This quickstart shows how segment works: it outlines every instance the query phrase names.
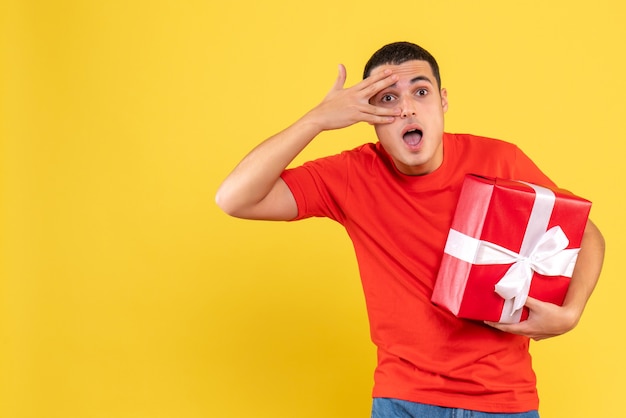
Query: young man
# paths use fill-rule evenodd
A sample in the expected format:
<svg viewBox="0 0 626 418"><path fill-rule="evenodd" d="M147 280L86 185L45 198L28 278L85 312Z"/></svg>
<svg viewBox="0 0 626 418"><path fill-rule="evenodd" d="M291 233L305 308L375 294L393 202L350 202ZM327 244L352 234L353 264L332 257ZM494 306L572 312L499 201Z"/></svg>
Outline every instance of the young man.
<svg viewBox="0 0 626 418"><path fill-rule="evenodd" d="M599 276L604 252L603 238L593 223L588 222L572 281L563 307L528 298L529 318L518 324L488 324L459 319L429 302L464 175L468 173L527 181L544 185L554 185L516 145L476 136L444 133L444 115L448 106L447 92L441 86L438 64L428 52L415 44L403 42L386 45L371 57L365 68L364 81L345 89L346 70L340 66L338 79L324 100L292 125L254 148L222 183L215 200L229 215L248 219L293 220L316 216L328 217L342 224L353 241L366 299L372 340L377 345L378 363L375 373L373 417L459 416L459 409L473 411L473 417L490 416L537 417L538 397L528 349L530 337L537 340L563 334L576 326ZM347 127L360 121L374 125L379 141L286 170L287 165L322 131Z"/></svg>

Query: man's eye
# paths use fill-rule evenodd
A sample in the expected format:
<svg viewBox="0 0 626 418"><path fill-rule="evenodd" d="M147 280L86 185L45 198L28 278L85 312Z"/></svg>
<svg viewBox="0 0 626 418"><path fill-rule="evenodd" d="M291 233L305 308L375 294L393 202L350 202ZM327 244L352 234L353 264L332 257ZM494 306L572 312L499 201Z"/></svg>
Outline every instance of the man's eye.
<svg viewBox="0 0 626 418"><path fill-rule="evenodd" d="M389 102L393 101L394 97L393 96L389 94L386 94L382 96L381 99L382 102Z"/></svg>
<svg viewBox="0 0 626 418"><path fill-rule="evenodd" d="M416 93L419 96L424 96L428 94L428 93L427 89L418 89Z"/></svg>

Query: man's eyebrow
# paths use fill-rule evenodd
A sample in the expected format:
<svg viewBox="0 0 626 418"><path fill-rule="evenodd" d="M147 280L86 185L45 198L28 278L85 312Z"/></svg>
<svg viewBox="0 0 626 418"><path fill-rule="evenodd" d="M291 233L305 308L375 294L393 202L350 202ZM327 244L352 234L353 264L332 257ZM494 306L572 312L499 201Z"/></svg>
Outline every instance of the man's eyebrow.
<svg viewBox="0 0 626 418"><path fill-rule="evenodd" d="M430 78L426 76L420 75L421 76L417 76L410 80L410 84L414 84L421 81L425 81L434 86L434 84ZM389 88L393 88L397 87L397 83L395 83L390 86L389 87Z"/></svg>
<svg viewBox="0 0 626 418"><path fill-rule="evenodd" d="M431 84L433 84L432 80L426 76L418 76L414 78L412 78L410 83L413 84L420 81L425 81Z"/></svg>

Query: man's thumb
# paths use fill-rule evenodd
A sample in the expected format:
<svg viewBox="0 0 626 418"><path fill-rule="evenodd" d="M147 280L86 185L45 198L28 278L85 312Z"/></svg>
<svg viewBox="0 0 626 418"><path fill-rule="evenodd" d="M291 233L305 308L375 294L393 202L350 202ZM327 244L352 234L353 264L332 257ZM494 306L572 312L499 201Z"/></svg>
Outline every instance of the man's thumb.
<svg viewBox="0 0 626 418"><path fill-rule="evenodd" d="M347 76L347 72L345 67L343 64L339 64L338 69L338 74L337 78L333 87L333 90L342 90L344 87L346 80Z"/></svg>

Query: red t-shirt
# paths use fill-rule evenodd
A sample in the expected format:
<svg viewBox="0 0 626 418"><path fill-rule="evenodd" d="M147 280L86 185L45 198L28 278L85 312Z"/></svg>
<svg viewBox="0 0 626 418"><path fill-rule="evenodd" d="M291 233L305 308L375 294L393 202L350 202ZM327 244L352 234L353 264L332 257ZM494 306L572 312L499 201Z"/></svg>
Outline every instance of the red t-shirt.
<svg viewBox="0 0 626 418"><path fill-rule="evenodd" d="M378 363L375 373L374 397L387 397L442 406L493 412L522 412L539 408L535 376L532 370L527 338L498 331L479 322L459 319L431 303L430 299L463 179L466 173L521 180L541 185L554 185L519 148L506 142L468 135L446 133L443 138L444 160L438 170L423 176L407 176L397 170L390 157L379 143L367 144L350 151L306 163L300 167L284 171L282 177L294 195L298 208L298 219L313 217L328 217L342 224L353 242L365 295L372 339L378 350Z"/></svg>

